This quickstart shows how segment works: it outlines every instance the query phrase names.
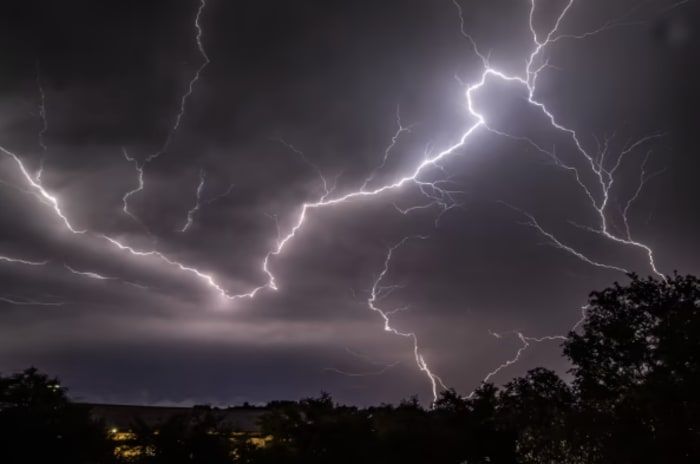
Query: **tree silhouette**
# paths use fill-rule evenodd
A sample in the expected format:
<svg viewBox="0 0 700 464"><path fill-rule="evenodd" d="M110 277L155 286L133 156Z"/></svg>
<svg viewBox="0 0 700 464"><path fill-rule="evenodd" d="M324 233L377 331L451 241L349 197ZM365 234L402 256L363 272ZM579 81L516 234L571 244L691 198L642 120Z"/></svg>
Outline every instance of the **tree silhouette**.
<svg viewBox="0 0 700 464"><path fill-rule="evenodd" d="M510 429L517 433L517 446L518 462L529 463L556 463L577 462L570 459L577 453L573 453L572 444L575 440L572 425L575 409L575 397L571 388L552 371L540 367L528 372L526 376L515 379L505 385L499 396L500 421Z"/></svg>
<svg viewBox="0 0 700 464"><path fill-rule="evenodd" d="M40 373L33 367L21 373L6 377L0 377L0 462L8 464L20 464L45 462L78 464L85 463L113 463L113 445L109 440L104 425L91 420L88 407L71 403L57 380Z"/></svg>
<svg viewBox="0 0 700 464"><path fill-rule="evenodd" d="M269 404L270 411L261 419L261 430L263 435L270 436L271 440L266 447L250 450L252 454L245 457L256 463L324 463L328 462L343 463L368 462L373 454L373 435L367 414L353 407L335 405L329 395L323 394L318 398L305 399L299 402L277 402Z"/></svg>
<svg viewBox="0 0 700 464"><path fill-rule="evenodd" d="M462 397L453 390L444 391L435 404L431 414L441 425L436 439L441 440L446 439L444 458L439 462L462 463L460 462L478 463L487 462L499 464L516 463L516 442L517 434L512 425L503 420L499 391L493 384L484 383L468 397Z"/></svg>
<svg viewBox="0 0 700 464"><path fill-rule="evenodd" d="M212 414L206 412L202 414L184 414L174 416L159 424L150 425L138 420L131 427L134 438L128 442L128 446L140 450L139 454L128 461L137 464L224 464L233 462L233 444L231 440L231 430L222 424L220 420Z"/></svg>
<svg viewBox="0 0 700 464"><path fill-rule="evenodd" d="M603 291L592 293L582 334L571 333L564 345L564 352L573 363L574 387L579 397L580 416L578 426L585 434L583 438L589 446L597 450L597 462L700 462L700 310L700 283L696 277L675 275L662 282L652 278L643 280L633 274L628 286L615 285Z"/></svg>

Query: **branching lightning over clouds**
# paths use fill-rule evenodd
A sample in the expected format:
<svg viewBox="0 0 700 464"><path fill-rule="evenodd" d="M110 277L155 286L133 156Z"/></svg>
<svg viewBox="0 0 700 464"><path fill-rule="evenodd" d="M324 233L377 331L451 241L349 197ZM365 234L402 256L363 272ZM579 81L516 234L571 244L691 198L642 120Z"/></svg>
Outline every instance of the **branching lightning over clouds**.
<svg viewBox="0 0 700 464"><path fill-rule="evenodd" d="M557 18L552 28L541 38L535 29L534 20L536 1L530 0L529 28L532 34L533 48L521 75L511 75L490 66L487 55L481 53L472 37L462 29L464 36L469 39L475 53L481 58L484 68L479 79L466 87L465 93L468 110L474 121L464 132L456 143L434 154L428 156L411 171L393 182L368 189L369 180L365 181L359 189L339 196L331 196L327 193L319 201L303 203L296 221L287 234L278 241L277 246L266 255L262 263L262 271L267 277L267 283L243 294L233 295L233 298L251 298L265 288L277 290L276 280L270 268L270 259L281 254L304 225L308 214L313 210L338 206L351 201L375 197L410 184L417 185L424 194L434 201L438 200L435 191L443 195L446 191L440 187L440 182L430 182L422 180L422 175L432 168L440 168L439 162L460 153L468 147L468 142L479 129L484 129L501 136L505 133L490 128L484 115L475 108L474 95L484 87L491 78L521 86L527 91L529 104L541 111L553 128L569 136L577 151L586 161L591 171L597 177L600 200L596 200L594 193L582 180L578 168L566 165L558 159L558 164L573 173L578 184L584 191L599 219L598 232L606 238L623 245L639 248L648 256L650 267L654 273L663 278L663 274L656 267L653 252L647 245L612 233L606 213L615 172L625 156L644 143L659 135L653 135L642 139L623 150L614 166L608 170L602 164L598 164L592 154L584 148L576 131L561 124L545 105L536 99L536 84L539 73L546 67L537 63L546 47L565 38L577 38L561 35L559 30L569 10L574 6L575 0L569 0ZM571 253L590 264L597 262L559 241L551 234L544 234L560 248ZM392 147L404 128L399 122L399 129L392 141ZM624 268L617 266L598 265L624 272Z"/></svg>
<svg viewBox="0 0 700 464"><path fill-rule="evenodd" d="M184 272L194 275L216 291L224 297L233 298L215 281L214 277L194 267L186 265L168 257L164 254L155 250L141 251L127 245L112 237L102 234L97 235L107 241L122 251L126 251L132 255L142 257L154 257L170 266L175 267ZM64 213L57 198L46 191L44 187L38 182L34 180L27 170L19 157L14 153L1 146L0 147L0 152L5 155L11 158L17 165L24 178L31 188L38 194L39 198L53 210L55 214L63 223L68 231L79 236L85 234L89 231L75 228ZM30 264L30 262L19 260L13 260L23 264ZM3 257L5 261L12 261L12 258Z"/></svg>
<svg viewBox="0 0 700 464"><path fill-rule="evenodd" d="M253 298L264 289L278 290L278 285L270 266L271 258L279 256L302 229L310 212L327 207L339 207L343 204L354 200L369 199L410 184L417 185L424 194L433 201L440 201L434 192L444 195L445 190L441 188L439 182L429 182L422 179L422 175L433 168L441 169L440 161L458 154L468 147L468 142L480 128L498 135L509 135L490 127L484 115L475 108L474 96L492 79L523 87L527 91L528 103L541 112L549 122L552 128L568 136L597 179L597 185L589 186L584 182L578 168L566 164L553 154L558 166L572 173L599 219L596 231L606 238L622 245L638 248L647 255L650 268L658 277L664 277L656 266L652 249L640 242L613 233L610 228L607 211L615 174L625 156L657 135L648 136L623 149L612 168L605 168L602 160L597 162L594 155L585 148L576 131L562 124L543 102L536 100L537 82L539 74L548 67L548 61L542 59L543 52L549 45L564 39L579 39L607 30L610 26L604 26L589 34L575 35L560 33L560 28L576 0L569 0L558 16L552 28L543 36L535 30L534 17L537 4L536 0L530 0L529 25L532 36L532 48L521 75L512 75L491 66L488 57L480 52L474 39L465 32L461 6L455 2L460 14L463 35L471 42L474 51L482 61L484 68L478 80L466 86L465 94L468 110L474 121L464 132L456 143L436 153L427 156L411 171L393 182L371 188L367 187L374 176L368 177L359 189L339 196L332 196L323 175L324 194L318 201L304 203L301 207L297 219L287 233L279 239L276 246L263 258L261 270L267 277L267 282L245 293L228 296L232 299ZM399 335L413 339L416 361L419 367L430 379L435 398L440 379L434 375L419 352L418 341L414 333L396 331L390 327L387 314L377 307L376 303L381 294L377 294L378 287L387 271L392 252L406 240L390 249L383 271L376 282L368 303L371 309L381 314L385 321L385 329ZM528 224L536 229L557 247L594 266L627 273L624 267L601 263L566 245L541 227L532 215L523 212L530 220ZM385 154L384 161L402 132L406 131L399 119L399 128ZM537 147L533 141L528 142Z"/></svg>
<svg viewBox="0 0 700 464"><path fill-rule="evenodd" d="M369 199L411 184L415 185L433 203L445 209L456 203L451 196L456 192L442 187L449 180L426 181L421 178L430 169L442 169L439 162L460 153L468 147L468 141L481 128L500 135L505 133L490 128L484 116L475 108L474 95L482 89L491 78L522 86L527 90L529 103L540 110L546 117L554 128L570 136L578 151L587 161L591 170L598 178L600 200L596 200L592 190L582 182L578 169L559 162L564 168L574 173L577 181L586 194L600 219L598 231L605 237L618 243L642 249L649 257L649 265L656 274L663 276L655 267L652 250L645 244L611 233L606 213L615 172L619 167L624 156L656 135L647 137L631 145L622 152L613 167L607 170L583 146L576 132L560 123L544 104L535 99L537 77L544 67L535 65L544 49L549 45L565 37L559 33L560 26L575 2L570 0L559 14L553 27L542 39L532 25L536 2L531 0L529 23L533 41L533 49L528 58L522 75L510 75L490 66L487 56L481 53L472 37L462 30L484 65L480 78L466 87L465 93L467 108L474 121L463 133L457 142L436 153L429 154L411 171L393 182L369 188L375 171L365 180L359 189L334 197L333 190L318 168L311 164L317 171L323 183L323 194L319 200L302 204L296 220L286 235L282 235L273 249L263 259L261 269L267 277L267 282L241 294L230 294L214 281L214 277L193 267L178 263L157 251L139 251L105 235L109 241L123 250L139 256L155 256L169 264L174 265L203 279L223 296L231 299L252 298L265 288L277 290L277 282L270 268L271 258L281 254L304 225L308 214L317 209L336 207L354 200ZM85 233L72 225L59 207L58 200L30 177L17 155L1 147L2 152L15 160L30 186L37 190L50 204L69 230L74 233ZM202 1L195 17L196 36L198 48L204 59L203 64L190 83L188 90L196 83L203 68L209 61L202 45L202 30L199 19L207 3ZM385 152L380 167L384 165L392 149L401 135L411 130L402 125L397 107L397 130ZM533 225L558 246L591 264L596 262L582 253L564 245L538 227L534 217L530 216ZM123 211L133 217L128 207L128 198L143 189L143 165L136 164L139 182L137 188L128 192L123 199ZM182 97L182 110L191 92ZM185 111L176 118L175 131ZM137 162L124 151L125 158L131 162ZM607 266L612 269L626 271L620 266ZM418 207L412 207L400 211L407 213ZM300 154L291 144L286 145Z"/></svg>
<svg viewBox="0 0 700 464"><path fill-rule="evenodd" d="M414 125L404 125L399 105L395 112L396 128L377 165L352 191L336 189L336 182L329 182L321 169L293 145L280 138L279 142L298 155L318 175L321 185L320 194L285 213L291 217L290 226L282 231L274 215L279 234L275 245L265 253L255 271L264 281L240 293L232 292L212 273L174 259L155 249L138 249L107 233L97 232L88 234L104 241L131 256L156 260L201 282L223 298L229 300L254 299L260 292L280 289L272 265L304 230L308 216L317 210L340 208L351 202L369 200L409 187L416 189L425 199L425 203L403 207L394 204L396 211L404 215L435 207L440 211L435 220L436 227L444 214L460 206L459 196L463 195L441 163L466 152L476 133L486 132L525 143L545 155L575 183L596 218L595 225L574 225L623 247L629 247L644 254L652 272L663 279L650 246L633 238L628 215L647 183L662 171L649 173L647 168L651 150L646 147L664 134L651 134L627 144L613 158L610 138L606 138L596 151L588 148L577 131L563 123L538 96L538 77L553 66L545 55L548 46L568 40L582 40L619 26L633 24L622 19L610 21L588 32L566 33L560 30L577 1L567 0L548 31L538 31L534 24L539 1L529 0L529 13L526 20L531 34L531 46L520 73L512 74L491 65L489 54L482 53L473 36L467 31L463 8L458 0L452 0L459 17L461 33L483 66L475 81L464 83L463 96L470 121L455 142L435 151L426 150L422 159L406 172L391 175L385 172L403 137L410 133ZM497 128L478 107L475 99L489 83L495 81L519 88L527 94L527 104L543 116L550 129L566 137L582 163L568 163L553 149L546 149L532 139L509 133ZM144 191L144 168L170 149L186 115L188 103L210 59L203 44L202 16L207 5L205 0L200 0L194 19L196 47L202 60L179 99L178 111L163 143L158 150L140 161L123 149L123 157L136 168L137 185L122 196L122 212L150 232L129 205L131 198ZM425 239L424 235L404 238L388 248L380 271L374 280L365 304L382 318L385 331L411 341L413 354L418 369L428 379L434 401L445 384L428 365L416 331L400 330L393 325L391 315L406 308L384 309L380 303L399 286L386 284L393 256L411 239ZM88 231L74 225L63 210L63 203L43 186L41 178L46 150L44 136L48 128L46 117L45 96L37 67L37 85L41 96L40 115L43 125L39 135L39 144L43 152L39 169L32 177L18 155L0 145L0 153L15 162L30 192L49 208L71 234L85 235ZM626 265L603 262L568 244L553 232L543 227L534 215L518 207L501 202L525 218L524 224L532 228L552 246L595 268L625 273L630 272ZM615 227L612 221L611 205L619 200L614 189L626 159L646 149L637 188L623 202L619 212L623 227ZM563 340L563 335L532 337L513 331L522 345L515 356L491 371L483 380L488 381L500 372L519 361L523 352L534 343ZM200 170L194 205L188 210L185 223L178 230L183 233L189 231L200 208L230 193L233 187L208 200L203 200L205 172ZM118 280L131 285L136 285L118 278L78 269L65 264L65 268L73 274L95 280ZM399 363L391 363L371 372L349 372L334 368L328 370L350 376L380 375ZM16 305L59 305L64 303L45 303L0 296L0 301ZM46 265L48 261L36 262L0 255L0 261L36 266ZM443 173L445 177L434 181L433 173ZM573 331L583 322L578 320Z"/></svg>
<svg viewBox="0 0 700 464"><path fill-rule="evenodd" d="M263 288L277 289L276 281L269 267L271 257L279 255L302 228L309 212L320 208L337 206L352 200L377 196L410 183L417 185L433 202L401 210L397 207L401 213L406 214L418 208L425 208L440 200L428 192L445 192L434 182L430 183L421 180L421 175L430 168L437 167L439 161L456 154L467 145L468 140L478 129L482 128L498 135L509 135L489 127L485 117L476 109L473 98L474 94L484 87L490 78L522 86L527 92L529 104L541 111L553 128L569 136L577 151L585 160L591 173L596 177L597 185L586 185L578 168L566 164L553 153L545 151L528 139L524 139L551 156L559 167L571 173L598 217L600 222L593 229L605 238L622 245L641 249L647 256L650 269L660 278L664 278L663 274L658 270L650 247L631 238L631 234L620 235L612 232L607 214L616 173L626 156L661 134L655 134L642 138L623 149L611 168L605 165L605 152L601 153L599 160L585 148L576 131L560 123L544 103L536 99L538 75L549 66L549 62L541 57L544 50L553 43L566 39L580 39L603 32L617 23L610 22L592 32L576 35L560 33L561 25L575 2L570 0L558 15L552 28L543 37L535 30L534 17L537 4L535 0L530 1L529 26L532 34L533 48L521 75L511 75L490 66L487 56L480 52L473 38L465 32L461 6L455 2L459 12L463 34L470 42L484 66L480 79L466 87L467 107L475 122L467 128L457 143L431 156L427 157L408 174L391 183L368 189L373 174L362 184L360 189L337 197L323 198L318 201L303 204L297 220L289 232L278 241L277 247L265 257L262 268L268 279L267 284L239 297L253 297ZM412 338L414 342L414 352L418 366L430 379L433 392L436 396L439 380L432 372L420 354L416 335L411 332L399 332L390 327L387 314L377 307L378 287L387 272L392 253L397 248L393 246L387 256L384 269L377 280L368 303L371 309L381 314L385 321L385 329L402 336ZM528 219L528 225L534 228L558 248L593 266L626 273L627 269L617 265L602 263L565 244L554 235L541 227L533 215L515 208ZM527 337L521 334L519 338L524 345L513 360L499 370L517 361L522 353L531 343L561 338L557 336L539 338ZM404 129L399 120L399 129L386 152L382 165ZM627 225L628 206L624 211L624 220ZM640 193L636 192L630 200L630 205ZM495 373L486 377L491 378Z"/></svg>

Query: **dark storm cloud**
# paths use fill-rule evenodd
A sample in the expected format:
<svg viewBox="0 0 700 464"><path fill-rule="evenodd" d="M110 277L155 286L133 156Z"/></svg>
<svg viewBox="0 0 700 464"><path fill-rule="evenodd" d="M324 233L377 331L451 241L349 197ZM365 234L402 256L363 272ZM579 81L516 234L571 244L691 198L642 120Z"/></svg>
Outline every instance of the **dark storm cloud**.
<svg viewBox="0 0 700 464"><path fill-rule="evenodd" d="M163 146L188 83L201 61L194 42L196 2L25 2L3 5L0 17L0 145L19 154L33 173L41 160L38 75L46 98L47 121L44 187L58 198L71 223L89 233L75 236L29 191L12 158L0 158L0 254L49 263L40 267L0 262L0 297L64 303L60 306L3 305L0 314L0 370L13 370L33 364L61 376L78 397L91 400L154 403L230 402L293 398L327 390L342 400L363 403L394 401L415 393L429 399L429 383L415 366L410 340L385 333L382 319L365 304L389 246L407 235L430 235L397 251L384 284L401 286L382 303L387 308L409 307L391 316L398 329L417 332L425 358L446 383L467 392L521 346L508 331L519 330L534 336L564 333L577 319L588 292L625 277L589 265L553 247L516 212L498 202L504 200L532 213L548 231L594 258L648 274L649 266L640 250L609 243L569 223L595 224L595 213L572 178L527 144L481 131L442 166L453 182L459 206L442 215L435 228L436 208L402 215L395 209L426 203L414 186L312 212L290 246L269 261L280 291L263 291L253 300L224 301L201 278L157 259L126 254L98 236L105 233L141 250L157 249L168 257L212 275L229 293L243 293L267 281L260 262L295 222L303 202L316 200L324 192L316 170L283 142L293 145L330 180L337 178L338 195L355 190L379 163L396 130L397 105L403 125L412 127L397 143L385 168L374 179L375 185L390 182L412 170L426 155L454 144L471 123L461 83L479 78L482 64L460 32L457 11L451 1L329 2L209 2L201 18L204 45L211 60L187 102L187 112L167 152L144 168L145 189L129 201L142 226L123 213L122 197L139 185L135 165L124 158L122 148L140 162ZM541 75L537 95L593 149L597 138L617 132L613 147L658 130L668 135L653 142L649 170L667 169L649 184L630 214L633 237L653 247L661 271L698 272L697 172L698 74L698 5L692 2L664 12L672 2L647 2L634 10L634 1L577 2L562 28L577 35L633 10L626 24L581 41L561 41L546 52L553 67ZM520 73L530 46L527 1L462 1L466 28L499 68ZM527 103L523 87L489 81L474 101L494 128L552 147L566 162L578 163L574 146ZM537 364L565 370L556 343L542 343L527 350L521 364L498 375L499 383ZM643 152L626 162L615 198L622 203L635 190ZM207 177L191 230L179 233L195 201L200 169ZM535 25L547 29L563 1L538 9ZM375 373L392 364L382 374L348 378L334 371ZM437 168L425 178L445 177Z"/></svg>

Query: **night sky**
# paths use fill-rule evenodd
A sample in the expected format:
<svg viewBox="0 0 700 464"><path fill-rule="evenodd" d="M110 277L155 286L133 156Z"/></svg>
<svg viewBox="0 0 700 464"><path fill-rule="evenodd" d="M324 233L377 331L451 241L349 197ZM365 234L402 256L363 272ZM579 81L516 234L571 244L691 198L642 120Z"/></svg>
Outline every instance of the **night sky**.
<svg viewBox="0 0 700 464"><path fill-rule="evenodd" d="M627 280L623 270L652 275L647 246L660 273L700 273L699 153L700 101L700 5L696 2L611 0L575 1L554 29L569 0L540 0L531 15L529 0L459 0L463 16L451 0L315 1L207 1L203 8L197 0L41 1L1 2L0 21L0 369L5 374L33 365L61 378L74 398L86 401L155 404L229 404L299 398L327 391L340 401L361 404L395 402L414 394L427 403L432 397L430 378L415 362L420 360L448 386L466 394L523 347L522 338L564 335L579 319L589 291ZM489 379L499 384L538 365L566 372L557 339L531 343L518 360ZM468 100L466 90L484 77L485 68L469 37L492 69L522 81L488 75ZM527 83L527 61L535 49L530 23L544 46L533 60ZM412 337L392 334L374 305L385 313L396 331L416 335L418 359ZM607 191L604 227L596 210L604 200Z"/></svg>

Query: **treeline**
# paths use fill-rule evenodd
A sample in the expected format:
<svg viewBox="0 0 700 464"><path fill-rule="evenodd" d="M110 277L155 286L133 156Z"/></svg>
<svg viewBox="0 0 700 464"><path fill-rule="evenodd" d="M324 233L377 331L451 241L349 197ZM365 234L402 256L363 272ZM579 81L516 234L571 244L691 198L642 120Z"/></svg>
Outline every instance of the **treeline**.
<svg viewBox="0 0 700 464"><path fill-rule="evenodd" d="M272 402L260 420L260 437L266 438L264 446L230 430L212 415L200 415L197 420L175 417L157 428L135 423L128 443L115 443L103 424L93 423L86 408L70 403L55 381L32 370L0 379L0 462L11 464L40 462L101 463L246 463L250 464L391 463L683 463L700 463L700 282L696 277L675 275L663 281L632 276L629 284L591 293L586 319L578 333L569 333L562 350L573 366L569 383L550 370L537 368L499 388L487 383L465 398L454 391L445 391L431 408L424 408L415 400L363 409L335 404L328 395L296 402ZM117 453L116 446L127 446L131 453Z"/></svg>

